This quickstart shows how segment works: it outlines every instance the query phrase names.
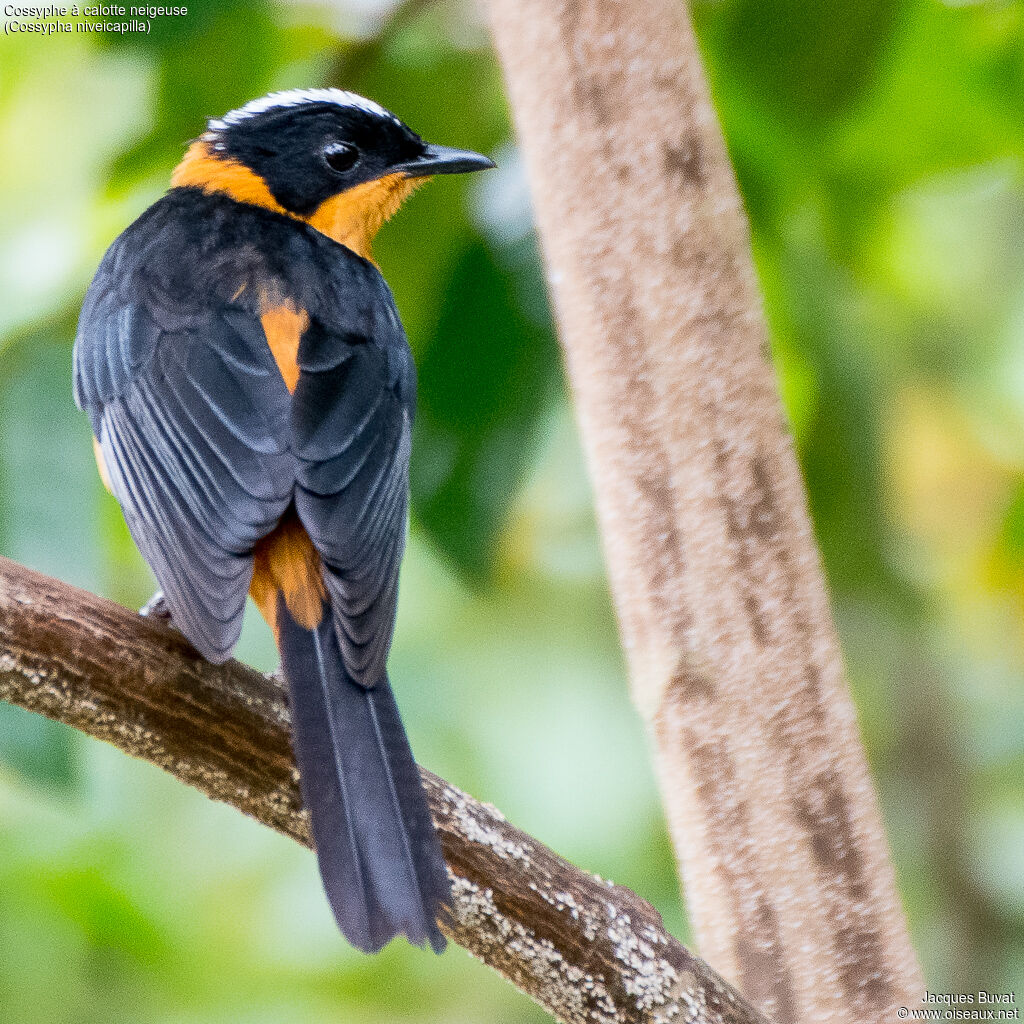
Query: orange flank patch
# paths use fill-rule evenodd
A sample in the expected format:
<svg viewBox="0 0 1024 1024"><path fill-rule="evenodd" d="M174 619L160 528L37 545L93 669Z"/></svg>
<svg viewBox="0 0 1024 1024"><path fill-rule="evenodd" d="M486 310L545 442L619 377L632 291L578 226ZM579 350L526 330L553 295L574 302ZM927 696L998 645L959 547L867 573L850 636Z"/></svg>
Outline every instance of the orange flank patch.
<svg viewBox="0 0 1024 1024"><path fill-rule="evenodd" d="M240 162L216 154L208 143L200 140L190 146L185 156L173 172L171 180L172 187L197 187L208 193L223 193L239 201L257 205L287 216L287 211L277 203L263 179Z"/></svg>
<svg viewBox="0 0 1024 1024"><path fill-rule="evenodd" d="M294 392L299 376L297 357L300 340L309 323L308 314L303 310L296 310L287 304L283 304L266 309L262 314L261 321L268 344L287 387L290 392Z"/></svg>
<svg viewBox="0 0 1024 1024"><path fill-rule="evenodd" d="M113 493L111 482L104 458L102 448L98 439L94 437L93 442L94 455L97 464L100 477L107 491Z"/></svg>
<svg viewBox="0 0 1024 1024"><path fill-rule="evenodd" d="M371 243L378 230L400 207L404 201L426 178L407 178L404 174L396 173L358 185L324 201L307 220L313 228L347 247L366 259L371 259Z"/></svg>
<svg viewBox="0 0 1024 1024"><path fill-rule="evenodd" d="M319 558L305 529L294 515L289 515L281 521L272 533L258 543L254 551L254 566L250 593L261 613L276 634L277 595L282 592L289 612L299 626L305 629L314 629L322 620L326 593L321 574Z"/></svg>

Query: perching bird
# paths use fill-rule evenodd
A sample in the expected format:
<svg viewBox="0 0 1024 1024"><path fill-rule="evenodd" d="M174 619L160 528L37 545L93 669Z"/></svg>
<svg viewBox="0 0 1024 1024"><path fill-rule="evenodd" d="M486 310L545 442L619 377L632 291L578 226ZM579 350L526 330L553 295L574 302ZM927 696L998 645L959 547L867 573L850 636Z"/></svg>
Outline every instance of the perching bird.
<svg viewBox="0 0 1024 1024"><path fill-rule="evenodd" d="M250 594L275 633L290 694L295 753L325 890L342 932L358 949L376 951L401 932L414 944L445 948L436 917L451 895L445 864L386 673L406 531L410 443L415 397L415 365L390 292L369 253L372 236L425 177L493 167L484 155L429 144L380 105L346 91L321 89L272 93L210 122L172 175L172 188L111 244L85 297L74 349L75 400L91 417L100 474L121 505L132 536L155 573L173 622L208 660L224 662L239 638L246 596Z"/></svg>

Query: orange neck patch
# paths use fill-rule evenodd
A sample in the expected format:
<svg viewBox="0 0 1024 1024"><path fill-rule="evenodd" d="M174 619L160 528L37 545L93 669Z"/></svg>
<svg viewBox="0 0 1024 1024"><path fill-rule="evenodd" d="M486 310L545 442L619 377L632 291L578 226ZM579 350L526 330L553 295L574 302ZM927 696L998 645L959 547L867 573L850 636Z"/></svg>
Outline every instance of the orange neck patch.
<svg viewBox="0 0 1024 1024"><path fill-rule="evenodd" d="M263 179L238 161L217 155L207 142L200 140L190 146L184 158L175 169L171 178L172 187L197 187L208 193L223 193L238 201L263 207L280 214L289 215L287 211L275 200Z"/></svg>
<svg viewBox="0 0 1024 1024"><path fill-rule="evenodd" d="M217 154L207 142L201 140L192 144L171 176L171 187L197 187L208 193L222 193L240 202L259 206L303 222L367 259L371 259L371 243L378 230L400 207L404 201L426 178L408 178L402 174L393 174L359 185L326 200L308 217L301 217L287 210L276 201L262 178L240 162Z"/></svg>
<svg viewBox="0 0 1024 1024"><path fill-rule="evenodd" d="M386 221L398 210L406 198L427 179L421 178L408 178L404 174L396 173L361 184L324 201L307 221L312 227L367 259L371 259L371 246L373 238Z"/></svg>

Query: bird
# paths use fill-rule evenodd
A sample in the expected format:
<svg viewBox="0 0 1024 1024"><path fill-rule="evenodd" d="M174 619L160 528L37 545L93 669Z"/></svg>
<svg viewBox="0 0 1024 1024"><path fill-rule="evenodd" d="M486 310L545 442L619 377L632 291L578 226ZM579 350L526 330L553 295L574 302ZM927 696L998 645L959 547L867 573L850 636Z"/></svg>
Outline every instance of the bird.
<svg viewBox="0 0 1024 1024"><path fill-rule="evenodd" d="M392 112L364 96L333 88L277 91L208 121L173 172L169 189L110 244L84 297L73 352L74 398L90 419L99 474L120 505L130 533L157 578L161 608L201 655L215 664L228 660L239 638L247 596L251 597L276 638L291 711L294 755L325 894L342 933L359 950L377 952L398 935L440 953L446 946L438 921L450 906L451 887L437 834L388 678L387 660L394 630L399 572L408 530L409 468L416 385L415 363L390 290L372 257L372 238L416 187L435 175L472 172L495 166L484 154L427 143Z"/></svg>

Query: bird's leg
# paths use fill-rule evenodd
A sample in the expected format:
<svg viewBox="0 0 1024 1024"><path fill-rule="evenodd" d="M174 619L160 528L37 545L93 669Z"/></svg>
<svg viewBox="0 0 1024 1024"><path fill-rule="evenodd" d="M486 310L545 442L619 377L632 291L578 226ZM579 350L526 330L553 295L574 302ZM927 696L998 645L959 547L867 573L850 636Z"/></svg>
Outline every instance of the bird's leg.
<svg viewBox="0 0 1024 1024"><path fill-rule="evenodd" d="M160 620L169 624L173 624L170 610L165 600L162 590L157 590L146 604L140 609L139 614L143 616Z"/></svg>
<svg viewBox="0 0 1024 1024"><path fill-rule="evenodd" d="M284 675L283 667L280 663L277 668L268 676L279 685L285 704L290 710L290 695L286 679Z"/></svg>

